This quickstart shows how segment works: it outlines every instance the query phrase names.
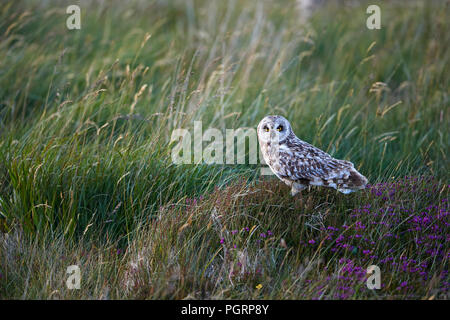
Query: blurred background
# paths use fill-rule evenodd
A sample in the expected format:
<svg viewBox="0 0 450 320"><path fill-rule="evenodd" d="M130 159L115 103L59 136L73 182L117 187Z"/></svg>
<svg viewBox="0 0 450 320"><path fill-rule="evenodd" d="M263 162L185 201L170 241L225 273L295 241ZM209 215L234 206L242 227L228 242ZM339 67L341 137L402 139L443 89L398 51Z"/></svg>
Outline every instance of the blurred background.
<svg viewBox="0 0 450 320"><path fill-rule="evenodd" d="M192 131L194 121L202 121L204 131L209 127L220 129L255 128L260 120L268 114L281 114L290 121L297 136L338 158L350 160L374 184L412 176L433 176L439 185L449 183L449 113L450 1L327 1L323 0L235 1L178 0L168 1L15 1L3 0L0 4L0 228L3 232L47 236L56 244L56 234L66 239L91 237L96 245L118 238L120 250L126 250L142 223L164 216L167 208L213 194L244 178L245 183L233 192L231 198L248 191L247 186L259 183L259 165L176 165L171 162L172 131L181 127ZM277 217L281 213L272 206L261 208L265 201L292 201L267 197L249 207L239 207L243 215L261 211L273 214L272 230L285 228ZM369 30L366 26L367 8L372 2L381 8L381 30ZM81 8L81 30L68 30L66 8L74 3ZM0 289L7 296L29 296L18 275ZM341 198L331 201L331 212L343 212L367 200L363 196L348 200ZM165 227L179 253L186 249L177 241L179 228L190 221L178 217ZM194 250L204 244L203 229L210 221L200 219L198 233L192 233ZM209 262L186 253L185 265L199 266L193 274ZM203 255L212 260L220 237L207 235L215 241ZM183 297L189 289L173 290L158 297ZM34 297L49 297L46 285L38 285ZM436 187L433 200L441 201L449 191ZM300 238L292 229L282 235L293 242ZM429 198L424 192L419 198L402 198L406 204ZM311 199L313 203L334 195L326 193ZM246 227L252 220L247 217L235 227ZM232 293L234 297L254 297L244 290L242 294ZM267 297L282 297L282 291L273 291ZM288 194L272 185L273 193ZM302 287L298 287L292 297L299 297ZM311 213L321 211L310 204ZM204 212L210 218L211 208Z"/></svg>

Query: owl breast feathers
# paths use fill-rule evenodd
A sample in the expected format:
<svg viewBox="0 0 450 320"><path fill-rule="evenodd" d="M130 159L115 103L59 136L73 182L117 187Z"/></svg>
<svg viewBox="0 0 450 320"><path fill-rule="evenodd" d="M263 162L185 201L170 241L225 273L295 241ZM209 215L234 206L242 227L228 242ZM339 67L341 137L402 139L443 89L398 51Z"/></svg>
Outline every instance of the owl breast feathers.
<svg viewBox="0 0 450 320"><path fill-rule="evenodd" d="M258 136L260 145L264 159L276 176L292 188L292 196L309 185L331 187L341 192L346 194L360 189L364 189L367 183L367 179L356 170L351 162L348 161L335 159L325 152L299 139L293 132L289 123L284 117L278 116L268 116L263 119L258 126Z"/></svg>

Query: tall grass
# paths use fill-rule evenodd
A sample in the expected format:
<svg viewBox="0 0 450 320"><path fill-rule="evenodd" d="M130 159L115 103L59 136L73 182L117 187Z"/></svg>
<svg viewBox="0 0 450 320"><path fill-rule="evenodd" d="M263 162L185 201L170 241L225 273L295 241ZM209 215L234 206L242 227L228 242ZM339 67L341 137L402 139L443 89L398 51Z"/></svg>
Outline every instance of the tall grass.
<svg viewBox="0 0 450 320"><path fill-rule="evenodd" d="M0 296L20 298L200 298L333 298L379 297L377 292L356 291L349 295L337 282L322 291L325 279L339 273L346 255L331 254L331 246L304 250L303 242L323 237L322 226L342 227L351 211L367 203L384 210L386 204L365 193L348 197L314 189L298 204L279 183L261 183L256 165L173 165L171 158L171 132L178 128L192 129L194 119L203 121L203 127L226 129L255 126L266 114L281 114L290 120L297 135L339 158L350 159L372 184L396 180L406 176L435 176L434 192L427 200L425 194L404 194L391 202L409 210L420 210L430 205L441 205L448 195L449 108L449 7L439 2L387 2L382 5L382 30L367 30L364 4L348 7L326 6L314 14L306 25L300 21L296 1L263 1L119 1L82 3L81 30L67 30L65 23L67 2L4 1L0 8L0 224L3 248L0 254ZM428 264L426 286L418 283L397 292L402 272L390 270L385 296L398 294L402 297L445 295L440 277L447 268L448 235L438 261ZM66 290L64 282L66 264L82 264L84 289L77 291ZM408 259L427 260L423 254L415 253L409 235L394 244L397 259L409 251ZM405 231L372 225L368 215L362 223L369 225L368 235L401 234ZM240 251L226 248L230 231L239 230ZM256 244L256 238L271 229L273 241ZM375 264L382 256L384 242L377 242ZM240 195L263 194L239 205ZM220 210L235 210L222 222ZM368 264L358 252L353 263ZM242 228L255 226L252 232L242 233ZM237 261L247 269L236 271ZM266 284L261 291L254 288L258 283Z"/></svg>

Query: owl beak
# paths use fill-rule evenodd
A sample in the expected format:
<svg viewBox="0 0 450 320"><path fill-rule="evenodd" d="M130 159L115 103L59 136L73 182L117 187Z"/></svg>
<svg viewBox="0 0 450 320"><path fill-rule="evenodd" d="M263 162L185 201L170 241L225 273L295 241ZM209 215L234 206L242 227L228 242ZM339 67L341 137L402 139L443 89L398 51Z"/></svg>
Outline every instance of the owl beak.
<svg viewBox="0 0 450 320"><path fill-rule="evenodd" d="M275 130L271 130L270 135L271 140L279 139L279 132Z"/></svg>

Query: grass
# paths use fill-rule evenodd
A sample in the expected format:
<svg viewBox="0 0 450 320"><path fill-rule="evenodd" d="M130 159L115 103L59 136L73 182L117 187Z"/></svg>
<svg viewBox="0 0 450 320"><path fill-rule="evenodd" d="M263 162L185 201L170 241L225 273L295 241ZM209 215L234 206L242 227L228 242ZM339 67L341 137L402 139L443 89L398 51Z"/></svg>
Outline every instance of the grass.
<svg viewBox="0 0 450 320"><path fill-rule="evenodd" d="M185 298L266 299L375 299L448 298L448 244L449 64L449 6L439 2L387 2L382 5L382 30L367 30L365 4L348 7L326 6L313 14L307 25L300 22L295 1L262 1L135 1L82 4L81 30L68 30L65 26L67 2L4 1L0 8L0 253L0 297L30 299L180 299ZM256 126L263 116L276 113L288 118L298 136L339 158L351 160L372 184L367 190L345 196L331 190L311 189L300 198L291 198L288 188L275 179L259 177L259 165L173 165L171 135L176 128L192 129L194 121L201 120L204 128L226 129ZM373 263L381 268L382 289L369 291L365 286L366 268ZM82 277L81 290L66 289L66 268L74 263L80 266Z"/></svg>

